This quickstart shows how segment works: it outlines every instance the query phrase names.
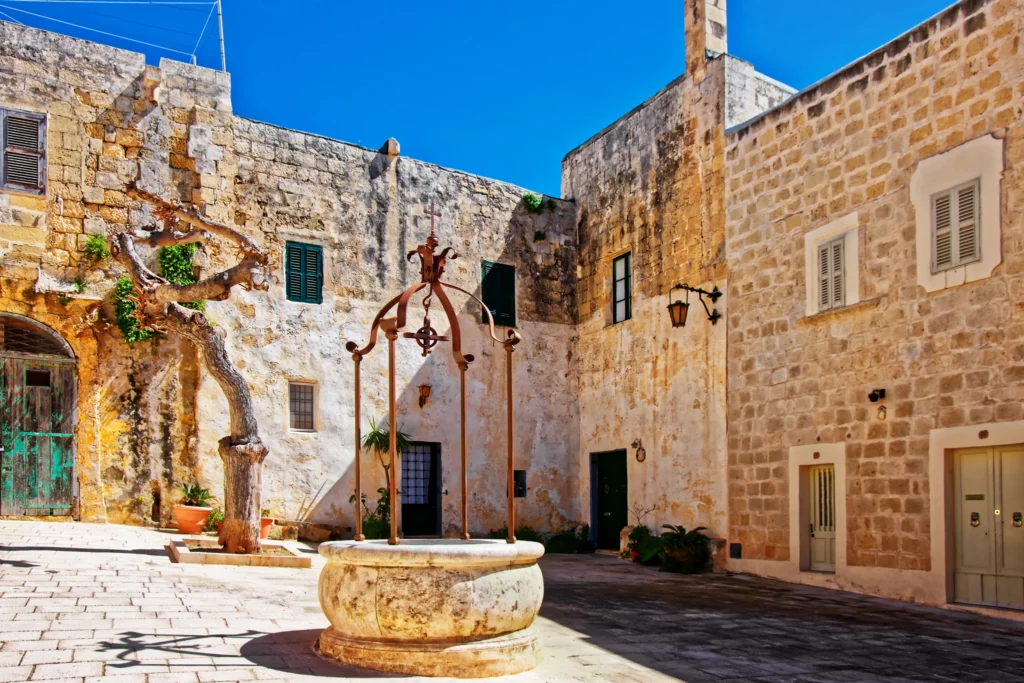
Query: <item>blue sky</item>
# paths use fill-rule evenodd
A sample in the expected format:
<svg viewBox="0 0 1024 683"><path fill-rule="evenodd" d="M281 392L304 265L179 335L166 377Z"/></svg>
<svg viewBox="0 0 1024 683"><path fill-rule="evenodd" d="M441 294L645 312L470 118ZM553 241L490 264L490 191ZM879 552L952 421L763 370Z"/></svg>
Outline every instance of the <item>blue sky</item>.
<svg viewBox="0 0 1024 683"><path fill-rule="evenodd" d="M234 111L239 115L377 148L390 136L400 140L403 155L507 181L558 196L561 160L565 153L664 86L684 70L683 0L522 0L510 3L456 0L223 0L228 67L232 74ZM945 0L728 0L729 53L752 62L758 70L797 88L804 87L897 36L950 4ZM99 4L53 1L0 0L0 12L26 24L146 53L153 64L162 56L188 60L209 14L209 5ZM220 67L215 15L195 53L201 66ZM184 55L132 43L29 15L27 11L180 50Z"/></svg>

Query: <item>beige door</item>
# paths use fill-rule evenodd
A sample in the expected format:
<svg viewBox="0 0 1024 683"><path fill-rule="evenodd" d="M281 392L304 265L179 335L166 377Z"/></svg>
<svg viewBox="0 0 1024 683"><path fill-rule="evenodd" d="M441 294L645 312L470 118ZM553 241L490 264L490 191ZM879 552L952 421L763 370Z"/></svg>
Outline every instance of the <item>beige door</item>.
<svg viewBox="0 0 1024 683"><path fill-rule="evenodd" d="M956 558L954 581L954 597L956 601L1019 609L1024 609L1024 445L991 449L964 449L954 454Z"/></svg>
<svg viewBox="0 0 1024 683"><path fill-rule="evenodd" d="M809 467L808 494L809 528L809 569L816 571L835 571L835 547L836 543L835 524L835 472L833 464Z"/></svg>

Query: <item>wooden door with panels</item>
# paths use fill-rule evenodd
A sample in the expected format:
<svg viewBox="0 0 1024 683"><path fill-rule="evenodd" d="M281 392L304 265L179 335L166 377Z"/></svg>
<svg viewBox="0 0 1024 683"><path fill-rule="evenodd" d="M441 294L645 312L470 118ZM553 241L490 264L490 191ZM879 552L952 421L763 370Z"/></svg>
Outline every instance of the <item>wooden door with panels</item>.
<svg viewBox="0 0 1024 683"><path fill-rule="evenodd" d="M75 450L74 433L77 399L75 362L69 346L53 332L31 320L9 314L0 314L0 455L0 516L62 516L72 514L75 494Z"/></svg>
<svg viewBox="0 0 1024 683"><path fill-rule="evenodd" d="M808 467L807 500L808 557L810 570L815 571L834 572L836 563L835 468L832 464Z"/></svg>
<svg viewBox="0 0 1024 683"><path fill-rule="evenodd" d="M1002 447L962 449L954 453L954 492L955 542L954 601L1015 609L1024 609L1024 445Z"/></svg>

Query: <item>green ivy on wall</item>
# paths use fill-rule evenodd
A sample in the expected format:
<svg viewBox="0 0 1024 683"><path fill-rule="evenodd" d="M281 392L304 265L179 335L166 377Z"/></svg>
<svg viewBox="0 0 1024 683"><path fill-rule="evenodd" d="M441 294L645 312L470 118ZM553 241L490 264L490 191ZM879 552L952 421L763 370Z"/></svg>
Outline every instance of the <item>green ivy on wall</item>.
<svg viewBox="0 0 1024 683"><path fill-rule="evenodd" d="M126 342L130 344L153 339L155 334L151 331L142 328L136 316L137 304L134 299L136 295L131 280L126 276L120 278L115 285L114 290L115 309L116 323Z"/></svg>
<svg viewBox="0 0 1024 683"><path fill-rule="evenodd" d="M155 338L157 334L142 327L136 315L137 307L135 289L129 277L121 277L115 285L113 294L115 305L116 323L126 342L130 344ZM197 242L160 248L157 257L161 273L168 282L178 285L190 285L198 281L194 273L192 262L194 256L201 247ZM184 302L182 305L205 313L206 301Z"/></svg>
<svg viewBox="0 0 1024 683"><path fill-rule="evenodd" d="M189 285L194 284L198 281L193 268L193 258L202 246L197 243L189 243L185 244L163 247L158 251L158 260L163 277L173 284L180 285ZM206 301L196 301L181 304L187 307L205 313Z"/></svg>

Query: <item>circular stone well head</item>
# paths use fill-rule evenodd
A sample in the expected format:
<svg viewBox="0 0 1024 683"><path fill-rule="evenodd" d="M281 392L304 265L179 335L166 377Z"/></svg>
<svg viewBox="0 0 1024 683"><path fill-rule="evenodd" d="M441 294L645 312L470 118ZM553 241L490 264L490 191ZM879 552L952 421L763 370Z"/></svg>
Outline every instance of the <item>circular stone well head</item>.
<svg viewBox="0 0 1024 683"><path fill-rule="evenodd" d="M542 544L524 541L434 539L404 541L396 546L383 541L322 543L319 553L328 561L319 579L319 600L332 626L321 635L320 651L347 663L385 671L423 675L469 677L505 675L534 668L539 658L539 647L532 625L543 599L543 579L536 561L545 553Z"/></svg>

